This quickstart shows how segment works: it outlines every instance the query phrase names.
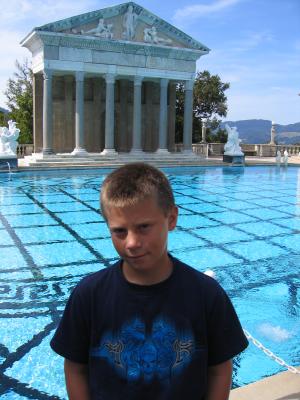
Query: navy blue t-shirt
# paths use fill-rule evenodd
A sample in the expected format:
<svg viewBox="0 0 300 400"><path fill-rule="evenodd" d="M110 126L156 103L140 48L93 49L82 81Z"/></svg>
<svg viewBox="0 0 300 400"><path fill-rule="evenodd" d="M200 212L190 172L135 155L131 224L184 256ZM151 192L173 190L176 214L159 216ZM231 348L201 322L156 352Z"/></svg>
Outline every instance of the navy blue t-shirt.
<svg viewBox="0 0 300 400"><path fill-rule="evenodd" d="M51 342L52 350L72 361L89 365L89 381L92 400L184 400L203 400L207 386L207 367L227 361L247 347L247 342L233 307L227 295L215 280L172 258L174 266L171 276L163 282L148 286L137 285L127 282L123 275L121 261L110 267L88 276L79 283L71 295L58 328Z"/></svg>

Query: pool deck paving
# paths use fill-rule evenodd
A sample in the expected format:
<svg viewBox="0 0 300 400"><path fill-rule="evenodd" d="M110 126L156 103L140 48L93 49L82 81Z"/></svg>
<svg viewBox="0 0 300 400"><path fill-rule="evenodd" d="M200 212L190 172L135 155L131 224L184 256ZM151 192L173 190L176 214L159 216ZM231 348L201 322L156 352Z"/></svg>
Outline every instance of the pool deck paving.
<svg viewBox="0 0 300 400"><path fill-rule="evenodd" d="M239 388L232 390L230 394L229 400L300 400L300 373L297 374L286 371Z"/></svg>

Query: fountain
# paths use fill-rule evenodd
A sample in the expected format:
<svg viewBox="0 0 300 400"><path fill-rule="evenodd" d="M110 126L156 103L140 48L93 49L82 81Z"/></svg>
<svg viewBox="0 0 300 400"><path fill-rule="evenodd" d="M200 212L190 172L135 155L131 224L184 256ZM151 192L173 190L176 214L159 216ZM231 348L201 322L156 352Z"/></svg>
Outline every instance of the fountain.
<svg viewBox="0 0 300 400"><path fill-rule="evenodd" d="M286 167L288 165L288 161L289 155L287 150L285 150L283 156L283 162Z"/></svg>
<svg viewBox="0 0 300 400"><path fill-rule="evenodd" d="M16 122L9 119L8 123L8 127L0 127L0 169L5 166L6 168L8 165L9 172L11 172L11 168L17 168L18 163L17 162L17 157L16 153L17 147L17 140L20 133L20 129L16 128Z"/></svg>
<svg viewBox="0 0 300 400"><path fill-rule="evenodd" d="M277 165L280 166L281 162L281 156L282 158L281 153L279 149L276 154L275 160Z"/></svg>
<svg viewBox="0 0 300 400"><path fill-rule="evenodd" d="M245 158L244 154L241 149L240 144L241 140L239 139L239 135L236 127L230 127L230 126L226 124L225 127L228 134L227 142L224 147L225 152L224 153L223 158L223 162L228 162L234 164L244 164Z"/></svg>

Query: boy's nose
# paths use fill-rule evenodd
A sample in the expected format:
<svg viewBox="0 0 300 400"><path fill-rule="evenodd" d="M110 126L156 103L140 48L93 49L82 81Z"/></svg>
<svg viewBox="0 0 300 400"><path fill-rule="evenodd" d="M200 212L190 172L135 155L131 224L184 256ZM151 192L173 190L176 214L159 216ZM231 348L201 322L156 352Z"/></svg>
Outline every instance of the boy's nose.
<svg viewBox="0 0 300 400"><path fill-rule="evenodd" d="M131 250L136 249L141 247L141 242L140 235L139 235L136 233L132 232L128 232L127 237L126 245L127 249Z"/></svg>

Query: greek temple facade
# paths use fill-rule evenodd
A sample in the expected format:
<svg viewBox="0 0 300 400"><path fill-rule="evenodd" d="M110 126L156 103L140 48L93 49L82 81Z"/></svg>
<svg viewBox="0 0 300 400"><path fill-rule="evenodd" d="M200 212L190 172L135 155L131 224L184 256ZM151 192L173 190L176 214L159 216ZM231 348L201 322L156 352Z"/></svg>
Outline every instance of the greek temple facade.
<svg viewBox="0 0 300 400"><path fill-rule="evenodd" d="M145 152L154 152L162 155L174 151L175 131L176 84L183 83L185 88L184 129L183 136L184 152L189 153L192 147L192 124L193 88L197 59L209 52L208 48L160 18L133 2L127 3L72 17L35 28L20 43L31 51L34 77L34 152L43 156L66 153L76 156L85 156L89 154L116 155L120 153L141 154Z"/></svg>

